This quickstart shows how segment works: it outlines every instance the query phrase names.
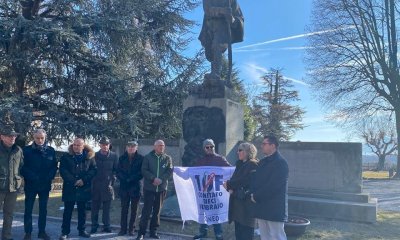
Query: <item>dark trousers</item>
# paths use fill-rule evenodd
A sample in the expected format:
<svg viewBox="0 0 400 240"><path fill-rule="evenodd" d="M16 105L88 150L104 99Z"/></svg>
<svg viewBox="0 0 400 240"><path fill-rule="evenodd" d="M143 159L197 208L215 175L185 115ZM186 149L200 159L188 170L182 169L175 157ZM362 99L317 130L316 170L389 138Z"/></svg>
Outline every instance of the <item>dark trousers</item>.
<svg viewBox="0 0 400 240"><path fill-rule="evenodd" d="M235 222L235 234L236 240L252 240L254 235L254 228L252 227L241 224L236 221Z"/></svg>
<svg viewBox="0 0 400 240"><path fill-rule="evenodd" d="M102 217L103 227L106 228L110 228L110 212L111 200L109 201L97 201L92 200L91 207L91 213L92 229L97 229L99 226L98 221L99 215L99 211L102 204Z"/></svg>
<svg viewBox="0 0 400 240"><path fill-rule="evenodd" d="M159 192L155 192L149 191L144 190L144 204L141 217L139 234L145 235L147 227L149 218L152 213L152 216L150 222L150 233L155 233L160 225L160 214L163 203L164 200L166 195L166 191Z"/></svg>
<svg viewBox="0 0 400 240"><path fill-rule="evenodd" d="M65 201L64 204L63 220L62 225L62 234L67 236L70 232L70 227L72 215L75 203L75 201ZM85 229L86 215L86 201L77 201L76 204L77 204L78 216L78 226L77 228L79 232L86 230Z"/></svg>
<svg viewBox="0 0 400 240"><path fill-rule="evenodd" d="M49 193L48 189L43 191L25 191L25 201L24 222L24 229L25 233L31 233L32 231L32 212L35 201L37 194L39 197L39 213L38 224L39 232L45 232L46 223L47 211L47 205L49 197Z"/></svg>
<svg viewBox="0 0 400 240"><path fill-rule="evenodd" d="M11 234L13 217L16 202L17 198L17 192L0 192L0 210L2 207L3 213L3 222L2 235L2 239L10 239L12 238Z"/></svg>
<svg viewBox="0 0 400 240"><path fill-rule="evenodd" d="M133 231L135 227L134 226L136 218L137 211L140 198L139 196L135 197L131 197L128 195L124 196L121 196L121 219L120 221L121 231L126 232L128 228L127 223L128 219L129 205L131 208L129 223L129 232Z"/></svg>

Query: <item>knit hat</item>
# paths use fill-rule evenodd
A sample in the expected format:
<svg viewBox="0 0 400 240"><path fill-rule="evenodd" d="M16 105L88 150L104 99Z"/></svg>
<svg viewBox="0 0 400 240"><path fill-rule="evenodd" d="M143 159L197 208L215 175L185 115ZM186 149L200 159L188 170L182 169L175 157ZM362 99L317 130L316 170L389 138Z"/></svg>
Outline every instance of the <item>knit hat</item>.
<svg viewBox="0 0 400 240"><path fill-rule="evenodd" d="M211 145L215 147L214 141L211 139L207 139L203 141L203 148L208 145Z"/></svg>

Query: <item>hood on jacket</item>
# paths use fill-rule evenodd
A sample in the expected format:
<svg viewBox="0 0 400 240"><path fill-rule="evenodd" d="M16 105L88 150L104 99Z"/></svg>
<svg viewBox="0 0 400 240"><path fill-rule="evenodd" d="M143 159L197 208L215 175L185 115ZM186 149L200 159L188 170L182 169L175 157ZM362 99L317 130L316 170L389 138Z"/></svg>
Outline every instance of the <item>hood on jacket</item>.
<svg viewBox="0 0 400 240"><path fill-rule="evenodd" d="M82 151L85 151L87 153L87 157L85 158L90 159L95 157L95 151L89 146L85 144L84 146L84 150ZM72 144L68 147L68 151L70 155L75 155L74 151L73 150L73 144Z"/></svg>

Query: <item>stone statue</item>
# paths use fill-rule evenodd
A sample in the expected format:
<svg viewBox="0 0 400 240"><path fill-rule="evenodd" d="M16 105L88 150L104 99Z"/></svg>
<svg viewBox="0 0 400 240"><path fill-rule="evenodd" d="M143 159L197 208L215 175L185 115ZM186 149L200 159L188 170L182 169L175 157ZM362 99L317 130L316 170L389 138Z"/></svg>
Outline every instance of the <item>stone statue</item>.
<svg viewBox="0 0 400 240"><path fill-rule="evenodd" d="M205 54L207 59L211 64L211 73L206 76L205 80L216 81L220 80L222 65L222 56L228 47L229 67L228 80L229 82L232 65L232 53L231 44L243 41L243 37L244 33L243 28L243 16L240 8L236 0L203 0L204 18L201 32L199 36L202 45L205 49Z"/></svg>

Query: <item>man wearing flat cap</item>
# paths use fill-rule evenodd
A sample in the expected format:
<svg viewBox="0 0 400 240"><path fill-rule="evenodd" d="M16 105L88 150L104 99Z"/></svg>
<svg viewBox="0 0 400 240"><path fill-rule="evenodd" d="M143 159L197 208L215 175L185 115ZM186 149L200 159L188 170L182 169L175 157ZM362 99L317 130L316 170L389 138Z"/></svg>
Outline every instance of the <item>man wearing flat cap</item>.
<svg viewBox="0 0 400 240"><path fill-rule="evenodd" d="M20 170L23 165L23 154L22 149L15 144L15 141L18 135L11 126L4 126L0 130L0 210L2 207L3 213L3 217L2 240L11 240L12 236L11 232L12 226L13 216L17 195L17 191L20 187L22 182L22 178L20 174Z"/></svg>
<svg viewBox="0 0 400 240"><path fill-rule="evenodd" d="M142 164L143 160L143 156L137 152L138 146L137 141L128 141L126 145L126 150L124 154L120 157L117 170L117 177L120 183L119 194L121 202L121 215L120 224L121 228L118 234L120 236L126 235L128 233L129 236L134 236L136 214L137 214L138 205L141 195L141 184L140 182L143 177L141 171ZM130 218L128 227L128 221L129 206L131 207Z"/></svg>
<svg viewBox="0 0 400 240"><path fill-rule="evenodd" d="M92 224L91 233L96 233L99 226L98 220L100 207L102 206L102 212L103 232L111 233L110 220L110 210L111 202L114 198L114 191L113 186L116 179L116 173L118 161L118 158L116 154L110 150L110 146L111 142L109 138L103 137L99 140L100 149L95 155L95 159L97 168L97 172L92 182L92 195L91 216Z"/></svg>
<svg viewBox="0 0 400 240"><path fill-rule="evenodd" d="M215 145L213 140L211 139L205 139L203 142L203 147L205 155L201 158L197 160L196 164L193 166L212 166L227 167L232 165L226 160L226 158L220 155L215 152ZM200 224L199 230L199 234L193 237L193 239L197 239L206 238L208 233L208 225L206 224ZM213 224L214 229L214 233L217 240L222 240L223 238L222 233L223 235L221 224Z"/></svg>

